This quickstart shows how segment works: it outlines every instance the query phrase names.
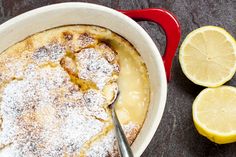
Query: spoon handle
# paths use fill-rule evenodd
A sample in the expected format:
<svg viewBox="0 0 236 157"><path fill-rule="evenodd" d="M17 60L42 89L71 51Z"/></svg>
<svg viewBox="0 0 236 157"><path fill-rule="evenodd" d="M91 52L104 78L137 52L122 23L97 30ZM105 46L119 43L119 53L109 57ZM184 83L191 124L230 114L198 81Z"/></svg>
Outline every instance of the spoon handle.
<svg viewBox="0 0 236 157"><path fill-rule="evenodd" d="M115 107L113 107L112 110L112 116L113 122L115 126L116 138L118 142L118 146L120 155L122 157L133 157L133 154L131 149L129 145L127 140L120 123L117 117L117 115L115 111Z"/></svg>

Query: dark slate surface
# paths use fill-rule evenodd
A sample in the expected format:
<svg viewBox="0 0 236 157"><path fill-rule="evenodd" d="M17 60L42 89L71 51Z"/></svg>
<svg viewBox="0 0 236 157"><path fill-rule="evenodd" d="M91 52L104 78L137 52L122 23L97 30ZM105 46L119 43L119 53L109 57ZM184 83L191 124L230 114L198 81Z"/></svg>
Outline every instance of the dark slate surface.
<svg viewBox="0 0 236 157"><path fill-rule="evenodd" d="M205 138L199 135L196 131L193 124L191 114L191 107L194 99L203 88L195 85L188 80L182 73L178 60L177 53L173 63L172 76L172 80L168 86L168 96L165 111L162 120L154 137L148 147L143 154L142 157L236 157L236 144L218 145L210 142ZM164 8L174 13L178 18L181 24L182 30L182 41L189 32L201 26L208 25L214 25L223 27L236 37L236 0L165 0L89 0L83 2L97 3L116 9L132 9L156 7L160 8ZM0 0L0 21L1 23L19 14L38 7L50 4L62 2L69 2L69 0ZM163 52L165 45L165 37L161 29L156 24L145 22L140 23L149 34L155 42L160 51ZM228 83L236 87L236 75L233 80Z"/></svg>

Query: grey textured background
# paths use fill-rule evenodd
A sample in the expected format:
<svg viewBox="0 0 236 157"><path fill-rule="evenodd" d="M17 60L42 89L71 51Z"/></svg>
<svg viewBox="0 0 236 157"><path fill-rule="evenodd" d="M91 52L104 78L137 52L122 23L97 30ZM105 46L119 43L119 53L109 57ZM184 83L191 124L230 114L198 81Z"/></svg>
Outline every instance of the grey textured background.
<svg viewBox="0 0 236 157"><path fill-rule="evenodd" d="M173 62L172 79L168 86L168 96L165 111L162 120L154 137L148 147L143 154L142 157L236 157L236 144L218 145L210 142L205 138L199 135L196 131L192 122L191 111L192 102L197 95L203 88L195 85L188 80L182 73L178 60L178 52ZM174 13L180 21L182 29L182 41L189 32L201 26L208 25L214 25L223 27L235 37L236 37L236 0L86 0L82 1L85 2L96 3L116 9L135 9L155 7L160 8L164 8ZM1 23L19 14L38 7L50 4L62 2L69 2L69 0L0 0L0 23ZM150 35L155 42L160 51L163 52L165 47L165 37L162 30L155 23L143 22L139 22ZM227 84L230 84L236 87L236 77Z"/></svg>

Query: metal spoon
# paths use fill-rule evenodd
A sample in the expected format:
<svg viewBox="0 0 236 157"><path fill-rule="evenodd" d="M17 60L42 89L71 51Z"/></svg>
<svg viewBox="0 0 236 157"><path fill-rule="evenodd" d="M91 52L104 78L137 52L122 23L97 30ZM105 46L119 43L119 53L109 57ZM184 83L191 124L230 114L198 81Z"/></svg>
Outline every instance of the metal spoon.
<svg viewBox="0 0 236 157"><path fill-rule="evenodd" d="M112 102L108 107L111 109L112 113L112 117L115 128L116 136L116 138L118 142L119 153L121 157L133 157L133 154L131 149L129 145L127 140L120 123L117 117L117 115L115 111L115 105L120 94L120 92L118 91L114 98Z"/></svg>

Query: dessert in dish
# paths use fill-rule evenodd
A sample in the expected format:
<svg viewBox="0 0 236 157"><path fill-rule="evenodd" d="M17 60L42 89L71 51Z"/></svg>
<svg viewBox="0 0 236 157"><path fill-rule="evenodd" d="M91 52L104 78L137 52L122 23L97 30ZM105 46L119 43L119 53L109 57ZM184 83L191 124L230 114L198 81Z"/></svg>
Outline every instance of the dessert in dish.
<svg viewBox="0 0 236 157"><path fill-rule="evenodd" d="M150 96L150 89L147 69L142 59L136 50L129 42L118 35L107 29L95 26L78 25L55 28L33 35L9 48L1 53L0 64L0 148L0 156L9 157L71 157L118 156L117 146L110 111L107 107L119 89L121 93L116 106L116 111L125 133L130 144L134 141L140 130L145 119L148 108Z"/></svg>

